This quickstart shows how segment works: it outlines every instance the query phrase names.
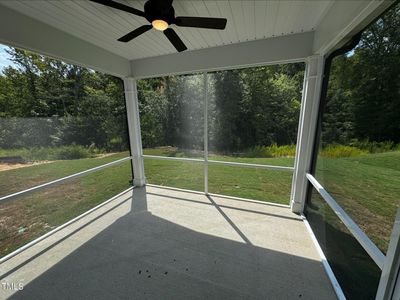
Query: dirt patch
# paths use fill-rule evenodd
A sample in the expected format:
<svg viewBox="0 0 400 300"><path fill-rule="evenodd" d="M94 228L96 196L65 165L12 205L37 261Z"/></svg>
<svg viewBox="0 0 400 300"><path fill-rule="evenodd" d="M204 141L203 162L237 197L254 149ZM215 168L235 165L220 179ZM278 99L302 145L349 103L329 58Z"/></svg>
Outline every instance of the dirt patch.
<svg viewBox="0 0 400 300"><path fill-rule="evenodd" d="M27 167L44 164L55 162L56 161L37 161L39 162L21 163L0 163L0 172L3 171L15 169Z"/></svg>
<svg viewBox="0 0 400 300"><path fill-rule="evenodd" d="M21 163L1 162L0 163L0 172L3 171L11 170L21 168L50 163L57 162L60 160L53 160L51 161L47 160L43 160L45 161L40 161ZM97 155L92 158L96 159L99 159L118 154L117 152L115 153L105 153Z"/></svg>

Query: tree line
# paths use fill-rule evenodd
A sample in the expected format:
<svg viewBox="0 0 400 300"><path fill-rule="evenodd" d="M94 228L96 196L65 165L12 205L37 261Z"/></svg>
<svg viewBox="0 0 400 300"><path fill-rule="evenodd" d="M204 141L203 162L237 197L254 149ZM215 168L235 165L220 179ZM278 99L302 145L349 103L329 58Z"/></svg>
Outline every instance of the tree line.
<svg viewBox="0 0 400 300"><path fill-rule="evenodd" d="M9 47L8 51L16 67L6 67L0 75L0 148L44 147L74 144L101 148L113 151L127 148L128 142L122 80L114 77L22 50ZM323 118L322 137L324 145L335 143L347 145L355 141L400 142L400 14L398 5L369 27L362 35L359 45L351 52L334 59L331 70L327 100ZM297 63L207 73L208 127L210 150L223 152L232 151L242 151L258 146L295 144L296 140L304 72L304 64ZM138 81L139 102L143 143L143 147L173 146L186 149L202 150L204 131L204 79L202 73L149 79Z"/></svg>
<svg viewBox="0 0 400 300"><path fill-rule="evenodd" d="M210 149L220 151L238 151L259 145L282 144L294 144L296 140L304 70L304 63L285 65L260 67L247 69L216 72L207 74L207 89L205 86L203 74L188 75L144 80L139 81L139 94L143 145L149 147L162 146L166 145L189 149L202 149L204 134L204 109L206 95L208 104L208 132Z"/></svg>
<svg viewBox="0 0 400 300"><path fill-rule="evenodd" d="M42 147L60 146L73 144L87 146L93 145L97 147L112 150L127 149L127 131L123 87L120 79L84 68L66 63L40 55L10 47L8 52L15 65L5 68L0 76L0 148Z"/></svg>
<svg viewBox="0 0 400 300"><path fill-rule="evenodd" d="M363 32L360 42L353 51L334 59L329 82L327 105L324 113L322 138L325 143L333 143L348 144L355 140L362 141L380 142L389 141L396 143L400 143L400 4L397 4Z"/></svg>

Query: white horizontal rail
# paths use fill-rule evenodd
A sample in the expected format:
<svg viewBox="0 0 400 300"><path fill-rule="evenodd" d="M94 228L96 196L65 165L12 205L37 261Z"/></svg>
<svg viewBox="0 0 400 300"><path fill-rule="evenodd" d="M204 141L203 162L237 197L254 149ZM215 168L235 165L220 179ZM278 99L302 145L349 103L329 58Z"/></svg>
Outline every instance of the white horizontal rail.
<svg viewBox="0 0 400 300"><path fill-rule="evenodd" d="M293 172L294 168L292 167L281 166L267 165L260 164L244 163L234 162L224 161L208 160L204 160L204 158L200 159L193 158L171 157L163 156L147 155L143 155L144 158L150 158L163 160L178 161L198 162L205 163L205 162L211 164L218 164L231 166L246 167L254 168L267 169L271 169L283 171L289 171Z"/></svg>
<svg viewBox="0 0 400 300"><path fill-rule="evenodd" d="M307 178L314 187L335 213L361 245L379 267L382 270L384 265L385 255L381 251L369 238L364 232L351 218L332 197L314 177L310 174L306 174Z"/></svg>
<svg viewBox="0 0 400 300"><path fill-rule="evenodd" d="M130 187L106 201L101 203L98 205L87 211L67 222L57 227L43 235L32 241L19 248L5 256L0 259L0 264L1 264L15 256L20 253L24 251L43 240L57 232L86 216L102 207L135 188L136 187Z"/></svg>
<svg viewBox="0 0 400 300"><path fill-rule="evenodd" d="M187 158L179 157L169 157L165 156L147 155L143 155L144 158L150 158L164 160L177 161L181 161L198 162L204 162L204 159Z"/></svg>
<svg viewBox="0 0 400 300"><path fill-rule="evenodd" d="M83 171L58 179L39 185L29 188L25 190L8 195L0 198L0 202L12 200L23 195L46 188L50 186L64 182L70 180L83 176L84 176L90 173L96 172L101 170L121 163L128 160L130 160L133 158L130 156L112 162Z"/></svg>
<svg viewBox="0 0 400 300"><path fill-rule="evenodd" d="M224 161L208 160L209 163L214 164L221 164L231 166L248 167L252 168L269 169L285 171L289 171L293 172L294 168L292 167L278 166L270 165L256 164L248 163L230 162Z"/></svg>

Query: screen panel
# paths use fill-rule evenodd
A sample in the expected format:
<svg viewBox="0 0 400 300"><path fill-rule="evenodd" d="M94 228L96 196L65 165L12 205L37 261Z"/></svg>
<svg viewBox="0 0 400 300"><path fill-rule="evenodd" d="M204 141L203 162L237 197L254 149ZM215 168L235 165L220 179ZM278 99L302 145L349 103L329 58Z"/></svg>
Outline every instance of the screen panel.
<svg viewBox="0 0 400 300"><path fill-rule="evenodd" d="M4 57L8 58L1 67L0 72L0 197L13 193L113 161L129 155L126 113L123 84L121 79L26 51L10 47L2 46Z"/></svg>
<svg viewBox="0 0 400 300"><path fill-rule="evenodd" d="M13 201L0 203L0 257L5 255L61 225L127 189L131 186L131 164L129 160L118 165L107 168L91 174L21 196Z"/></svg>
<svg viewBox="0 0 400 300"><path fill-rule="evenodd" d="M204 191L204 167L203 163L180 161L160 160L162 159L149 158L145 157L144 161L147 183L164 186L199 191Z"/></svg>
<svg viewBox="0 0 400 300"><path fill-rule="evenodd" d="M259 169L233 166L229 166L217 164L211 164L209 167L209 192L212 193L230 196L252 199L289 205L292 180L292 173L288 171L281 171L265 169Z"/></svg>
<svg viewBox="0 0 400 300"><path fill-rule="evenodd" d="M143 151L145 155L150 155L174 157L189 157L200 158L204 157L203 146L204 148L204 103L205 99L204 88L204 78L201 73L200 75L186 75L147 79L138 81L139 105L141 123Z"/></svg>
<svg viewBox="0 0 400 300"><path fill-rule="evenodd" d="M340 220L316 190L312 188L311 198L308 204L306 214L307 219L344 293L347 299L375 299L381 273L380 269L368 254Z"/></svg>

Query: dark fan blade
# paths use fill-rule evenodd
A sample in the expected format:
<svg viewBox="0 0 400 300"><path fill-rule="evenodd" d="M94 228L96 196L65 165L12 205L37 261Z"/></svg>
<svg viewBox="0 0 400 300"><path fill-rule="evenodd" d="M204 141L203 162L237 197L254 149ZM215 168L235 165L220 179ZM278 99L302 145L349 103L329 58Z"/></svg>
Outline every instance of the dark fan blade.
<svg viewBox="0 0 400 300"><path fill-rule="evenodd" d="M169 28L168 27L165 31L164 29L164 33L169 40L171 42L178 52L181 52L187 50L187 48L183 42L176 33L173 29Z"/></svg>
<svg viewBox="0 0 400 300"><path fill-rule="evenodd" d="M175 19L175 23L177 26L188 27L208 28L209 29L225 29L227 21L227 19L223 18L217 18L197 17L176 17Z"/></svg>
<svg viewBox="0 0 400 300"><path fill-rule="evenodd" d="M97 3L113 8L117 9L134 14L140 16L144 17L145 16L144 12L141 11L129 6L116 2L112 0L89 0L96 3Z"/></svg>
<svg viewBox="0 0 400 300"><path fill-rule="evenodd" d="M122 37L118 39L118 41L123 42L128 42L140 35L151 29L152 29L152 25L144 25L134 30Z"/></svg>

